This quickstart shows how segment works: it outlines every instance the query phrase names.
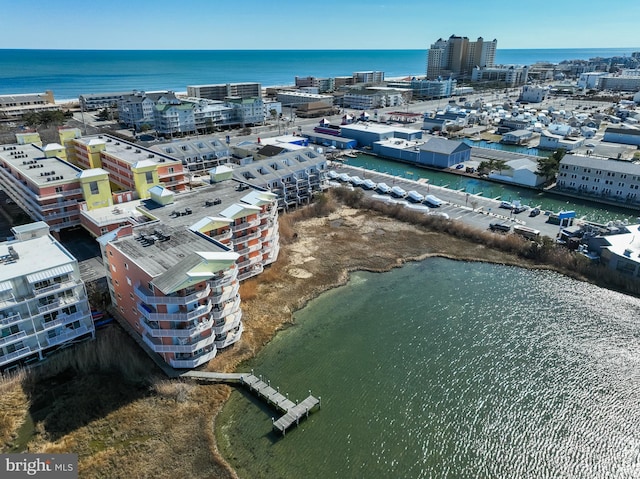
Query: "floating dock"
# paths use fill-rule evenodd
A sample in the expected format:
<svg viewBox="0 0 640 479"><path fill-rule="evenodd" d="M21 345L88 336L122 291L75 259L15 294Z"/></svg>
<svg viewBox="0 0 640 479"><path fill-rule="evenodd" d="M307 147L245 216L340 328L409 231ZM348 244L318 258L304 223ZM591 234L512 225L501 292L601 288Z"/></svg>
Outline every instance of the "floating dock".
<svg viewBox="0 0 640 479"><path fill-rule="evenodd" d="M272 418L273 428L284 435L289 428L295 424L298 425L300 420L306 418L309 414L316 406L321 407L321 398L312 396L310 390L308 397L300 403L296 403L280 392L279 389L271 386L270 381L265 382L261 377L256 376L252 373L224 373L191 371L182 374L181 377L213 382L238 384L246 387L260 398L283 414L279 419Z"/></svg>

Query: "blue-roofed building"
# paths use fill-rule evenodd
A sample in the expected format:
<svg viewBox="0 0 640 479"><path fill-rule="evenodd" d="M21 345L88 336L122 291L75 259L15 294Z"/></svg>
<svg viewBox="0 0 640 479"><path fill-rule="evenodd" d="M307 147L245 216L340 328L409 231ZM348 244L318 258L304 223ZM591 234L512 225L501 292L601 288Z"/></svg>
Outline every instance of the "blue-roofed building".
<svg viewBox="0 0 640 479"><path fill-rule="evenodd" d="M417 163L423 165L442 168L447 168L462 162L469 161L471 156L471 147L461 141L443 139L434 137L429 139L426 143L422 144L420 147Z"/></svg>

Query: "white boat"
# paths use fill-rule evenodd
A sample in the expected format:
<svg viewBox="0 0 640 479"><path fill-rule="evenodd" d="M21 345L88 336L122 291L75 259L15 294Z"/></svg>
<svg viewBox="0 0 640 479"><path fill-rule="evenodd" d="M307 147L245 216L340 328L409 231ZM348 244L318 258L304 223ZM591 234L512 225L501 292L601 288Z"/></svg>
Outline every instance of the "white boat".
<svg viewBox="0 0 640 479"><path fill-rule="evenodd" d="M377 183L376 183L370 179L366 179L362 184L362 187L365 189L371 190L376 188L377 187Z"/></svg>
<svg viewBox="0 0 640 479"><path fill-rule="evenodd" d="M403 198L407 196L407 192L402 188L398 186L393 186L395 187L392 187L390 192L392 196L393 196L397 198Z"/></svg>
<svg viewBox="0 0 640 479"><path fill-rule="evenodd" d="M425 199L423 195L414 190L412 190L407 193L407 199L412 202L417 203L422 203Z"/></svg>
<svg viewBox="0 0 640 479"><path fill-rule="evenodd" d="M344 153L344 156L346 156L350 158L357 158L357 154L352 151L348 151Z"/></svg>
<svg viewBox="0 0 640 479"><path fill-rule="evenodd" d="M350 178L350 181L353 186L362 186L364 180L359 177L360 176L355 175Z"/></svg>
<svg viewBox="0 0 640 479"><path fill-rule="evenodd" d="M408 209L426 214L428 214L430 210L429 207L423 205L417 204L409 204L405 207Z"/></svg>
<svg viewBox="0 0 640 479"><path fill-rule="evenodd" d="M425 198L424 202L428 205L434 207L438 207L442 205L443 201L433 195L427 195Z"/></svg>
<svg viewBox="0 0 640 479"><path fill-rule="evenodd" d="M375 190L383 194L387 194L390 193L391 189L386 183L383 182L378 184Z"/></svg>

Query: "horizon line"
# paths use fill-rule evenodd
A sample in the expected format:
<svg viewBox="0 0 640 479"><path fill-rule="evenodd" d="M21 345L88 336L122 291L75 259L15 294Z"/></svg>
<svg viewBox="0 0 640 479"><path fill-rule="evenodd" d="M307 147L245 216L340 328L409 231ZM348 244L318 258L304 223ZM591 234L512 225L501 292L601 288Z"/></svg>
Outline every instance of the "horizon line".
<svg viewBox="0 0 640 479"><path fill-rule="evenodd" d="M426 51L430 48L351 48L347 49L343 48L307 48L293 49L275 48L213 49L191 48L138 48L134 49L130 48L0 48L0 51L9 51L13 50L22 51L190 51L213 52L233 52L256 51L403 51ZM617 46L619 47L548 47L538 48L534 47L514 48L496 48L496 51L503 50L631 50L636 49L640 50L640 46L636 47L627 46L627 47Z"/></svg>

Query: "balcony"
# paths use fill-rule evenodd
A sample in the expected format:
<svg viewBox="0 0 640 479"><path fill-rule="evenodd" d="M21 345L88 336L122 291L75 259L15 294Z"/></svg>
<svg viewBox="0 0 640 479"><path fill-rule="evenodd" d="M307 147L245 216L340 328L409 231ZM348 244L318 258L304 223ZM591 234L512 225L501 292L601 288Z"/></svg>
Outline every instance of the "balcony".
<svg viewBox="0 0 640 479"><path fill-rule="evenodd" d="M30 318L24 318L18 313L12 313L5 317L4 318L4 314L0 314L0 325L5 326L9 325L29 319Z"/></svg>
<svg viewBox="0 0 640 479"><path fill-rule="evenodd" d="M211 287L220 287L229 284L237 278L238 274L238 268L234 265L230 270L226 272L222 275L218 277L215 277L208 281Z"/></svg>
<svg viewBox="0 0 640 479"><path fill-rule="evenodd" d="M247 260L237 263L237 266L241 269L246 268L261 262L262 260L262 255L258 255L251 257Z"/></svg>
<svg viewBox="0 0 640 479"><path fill-rule="evenodd" d="M88 317L89 315L88 313L79 312L69 315L60 314L55 320L44 322L37 326L37 331L45 331L53 329L57 327L69 324L77 320L81 320Z"/></svg>
<svg viewBox="0 0 640 479"><path fill-rule="evenodd" d="M240 297L236 295L236 299L234 301L226 303L224 307L220 310L213 310L210 315L210 319L211 318L215 320L219 320L235 312L239 309L240 303Z"/></svg>
<svg viewBox="0 0 640 479"><path fill-rule="evenodd" d="M32 351L30 347L24 347L11 353L0 357L0 366L28 355L37 351Z"/></svg>
<svg viewBox="0 0 640 479"><path fill-rule="evenodd" d="M193 336L211 328L214 324L213 319L210 318L205 321L196 323L191 322L191 327L187 328L177 328L173 329L167 328L160 328L158 324L154 322L150 322L146 321L141 318L140 323L144 330L149 336L156 337L168 337L187 338Z"/></svg>
<svg viewBox="0 0 640 479"><path fill-rule="evenodd" d="M239 284L240 283L236 282L228 286L223 287L221 292L213 294L210 299L213 304L219 304L224 302L236 296L239 289Z"/></svg>
<svg viewBox="0 0 640 479"><path fill-rule="evenodd" d="M216 321L212 329L214 334L219 336L235 328L240 324L242 317L242 312L240 309L238 312L228 316L220 321Z"/></svg>
<svg viewBox="0 0 640 479"><path fill-rule="evenodd" d="M207 284L206 288L200 291L195 292L187 296L154 296L152 292L147 288L141 285L136 286L135 289L136 296L144 302L148 304L168 304L187 305L189 304L205 298L210 294L211 288L209 284Z"/></svg>
<svg viewBox="0 0 640 479"><path fill-rule="evenodd" d="M232 234L231 230L229 230L225 232L218 235L212 236L213 239L220 242L226 241L231 239L232 238Z"/></svg>
<svg viewBox="0 0 640 479"><path fill-rule="evenodd" d="M192 354L197 351L213 344L216 336L212 335L194 342L186 341L185 344L161 344L155 341L150 337L144 334L142 337L145 343L156 353L183 353Z"/></svg>
<svg viewBox="0 0 640 479"><path fill-rule="evenodd" d="M38 307L38 310L40 314L48 312L53 310L58 309L66 305L74 303L78 301L78 298L75 294L70 297L66 298L57 298L52 302L48 304Z"/></svg>
<svg viewBox="0 0 640 479"><path fill-rule="evenodd" d="M234 251L242 256L250 253L253 252L260 250L262 246L261 244L257 244L238 250Z"/></svg>
<svg viewBox="0 0 640 479"><path fill-rule="evenodd" d="M227 347L236 342L240 340L243 330L243 325L241 322L238 330L232 333L227 333L224 338L216 339L215 344L216 348L222 349Z"/></svg>
<svg viewBox="0 0 640 479"><path fill-rule="evenodd" d="M149 307L144 305L138 302L137 307L138 311L142 313L144 317L151 321L168 321L187 322L209 313L212 309L212 305L210 301L207 301L207 303L198 307L193 310L188 312L172 313L159 313L155 312Z"/></svg>
<svg viewBox="0 0 640 479"><path fill-rule="evenodd" d="M175 359L170 359L169 362L172 367L179 369L188 369L195 368L211 360L216 356L217 350L214 345L211 350L204 352L197 356L194 356L188 359L177 358Z"/></svg>
<svg viewBox="0 0 640 479"><path fill-rule="evenodd" d="M62 333L52 337L47 337L47 346L53 346L61 344L86 334L93 332L85 325L75 329L68 329Z"/></svg>
<svg viewBox="0 0 640 479"><path fill-rule="evenodd" d="M230 227L232 232L236 232L243 231L252 227L257 227L260 223L260 219L256 219L249 221L238 224L232 224Z"/></svg>
<svg viewBox="0 0 640 479"><path fill-rule="evenodd" d="M56 283L52 285L41 288L35 289L34 287L33 292L35 297L41 296L51 292L60 290L67 289L74 287L80 284L80 281L68 280L70 281L65 281L60 283Z"/></svg>
<svg viewBox="0 0 640 479"><path fill-rule="evenodd" d="M15 342L21 339L26 337L27 335L25 331L18 331L18 332L5 336L0 339L0 346L1 346Z"/></svg>
<svg viewBox="0 0 640 479"><path fill-rule="evenodd" d="M259 238L261 235L261 231L259 230L254 231L256 232L249 233L241 236L233 235L234 244L235 243L240 243L248 241Z"/></svg>
<svg viewBox="0 0 640 479"><path fill-rule="evenodd" d="M238 279L241 281L257 275L261 273L263 270L263 266L262 264L258 264L249 270L243 273L238 275Z"/></svg>

